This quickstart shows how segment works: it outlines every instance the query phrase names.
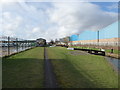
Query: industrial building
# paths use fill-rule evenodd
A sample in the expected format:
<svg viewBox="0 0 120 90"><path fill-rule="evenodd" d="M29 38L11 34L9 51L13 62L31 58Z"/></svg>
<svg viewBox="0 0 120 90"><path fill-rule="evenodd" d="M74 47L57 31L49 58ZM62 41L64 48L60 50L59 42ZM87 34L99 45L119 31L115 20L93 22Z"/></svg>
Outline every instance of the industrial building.
<svg viewBox="0 0 120 90"><path fill-rule="evenodd" d="M94 45L105 46L109 46L116 47L120 45L119 40L120 42L120 38L118 30L118 25L120 22L118 21L114 23L113 23L110 25L109 25L106 27L102 29L97 31L87 30L78 35L74 35L70 36L70 40L69 44L72 45Z"/></svg>

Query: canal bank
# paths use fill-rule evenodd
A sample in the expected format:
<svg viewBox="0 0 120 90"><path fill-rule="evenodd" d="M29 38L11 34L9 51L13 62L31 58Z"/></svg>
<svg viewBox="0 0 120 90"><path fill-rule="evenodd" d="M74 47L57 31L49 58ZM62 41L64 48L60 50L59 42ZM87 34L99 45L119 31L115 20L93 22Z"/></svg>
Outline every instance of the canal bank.
<svg viewBox="0 0 120 90"><path fill-rule="evenodd" d="M120 68L120 59L115 58L111 57L105 57L105 58L110 64L113 68L114 70L119 72Z"/></svg>
<svg viewBox="0 0 120 90"><path fill-rule="evenodd" d="M86 48L87 51L91 51L89 50L93 51L105 52L105 56L114 58L119 59L120 57L119 52L120 54L119 50L110 51L112 50L110 49L105 49L102 51L101 50L100 48L90 47L85 47L75 46L71 46L68 48L73 48L75 51L75 48L79 50L84 50L84 52Z"/></svg>
<svg viewBox="0 0 120 90"><path fill-rule="evenodd" d="M106 59L111 66L112 66L113 70L118 71L120 70L120 63L119 54L109 53L105 53L105 56L103 55L105 58L105 61ZM68 48L68 49L73 50L77 51L76 50L85 52L86 54L88 50L92 50L90 49L85 49L73 48ZM101 55L103 54L94 54L97 55ZM92 55L92 53L89 53L88 51L88 53Z"/></svg>
<svg viewBox="0 0 120 90"><path fill-rule="evenodd" d="M118 54L110 53L106 53L106 55L107 57L119 59L120 57L120 55Z"/></svg>
<svg viewBox="0 0 120 90"><path fill-rule="evenodd" d="M52 64L54 68L54 71L56 75L56 77L60 86L60 87L65 88L117 88L118 86L118 75L113 69L110 65L105 59L104 56L94 55L88 53L83 51L77 50L67 50L66 48L62 47L49 47L48 49L48 53L49 59L51 59Z"/></svg>

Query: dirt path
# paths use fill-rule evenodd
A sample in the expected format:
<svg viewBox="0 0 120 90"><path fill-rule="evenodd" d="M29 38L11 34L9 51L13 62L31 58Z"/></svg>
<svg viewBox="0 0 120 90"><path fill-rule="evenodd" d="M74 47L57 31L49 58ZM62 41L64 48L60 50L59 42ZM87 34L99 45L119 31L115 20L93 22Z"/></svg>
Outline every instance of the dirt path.
<svg viewBox="0 0 120 90"><path fill-rule="evenodd" d="M53 70L52 64L48 58L47 51L46 47L45 49L44 47L44 56L45 62L44 60L45 64L44 62L45 66L45 88L58 88L58 84L54 73Z"/></svg>

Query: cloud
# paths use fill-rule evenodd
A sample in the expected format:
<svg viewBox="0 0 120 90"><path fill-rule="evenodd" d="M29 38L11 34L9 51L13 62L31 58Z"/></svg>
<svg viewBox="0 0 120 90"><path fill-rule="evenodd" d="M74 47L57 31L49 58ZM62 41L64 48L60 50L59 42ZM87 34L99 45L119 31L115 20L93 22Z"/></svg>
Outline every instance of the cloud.
<svg viewBox="0 0 120 90"><path fill-rule="evenodd" d="M2 16L2 20L3 18L2 22L3 26L2 27L4 36L5 35L9 36L13 36L17 33L14 32L17 32L18 28L20 28L21 25L23 20L22 17L18 16L12 16L10 12L4 12Z"/></svg>
<svg viewBox="0 0 120 90"><path fill-rule="evenodd" d="M2 24L4 32L3 30L3 34L6 35L12 35L17 37L17 36L22 38L31 39L44 38L50 41L52 39L60 38L72 35L73 34L77 34L82 32L85 30L99 30L104 27L116 21L117 19L117 13L104 11L101 10L100 6L98 6L94 4L86 2L69 2L71 3L65 2L61 2L41 3L35 2L37 3L30 2L32 3L20 2L18 3L11 4L13 3L11 3L4 6L2 6L6 8L3 8L3 20Z"/></svg>
<svg viewBox="0 0 120 90"><path fill-rule="evenodd" d="M40 28L38 27L35 28L31 31L34 33L38 32Z"/></svg>
<svg viewBox="0 0 120 90"><path fill-rule="evenodd" d="M107 8L111 10L114 9L118 9L118 3L114 4L111 5L106 7Z"/></svg>
<svg viewBox="0 0 120 90"><path fill-rule="evenodd" d="M68 36L74 34L80 33L85 30L98 30L116 21L117 19L117 13L109 12L102 11L99 6L95 5L96 4L86 3L53 3L54 8L49 10L48 9L48 14L50 18L51 23L56 23L57 25L57 30L53 32L56 32L57 36L57 37L61 37Z"/></svg>

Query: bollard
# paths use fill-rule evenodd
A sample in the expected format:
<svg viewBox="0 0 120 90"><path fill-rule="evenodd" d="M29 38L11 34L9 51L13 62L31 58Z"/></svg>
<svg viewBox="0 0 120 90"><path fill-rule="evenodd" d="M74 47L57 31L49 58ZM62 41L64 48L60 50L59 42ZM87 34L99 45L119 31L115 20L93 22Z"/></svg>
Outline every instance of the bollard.
<svg viewBox="0 0 120 90"><path fill-rule="evenodd" d="M111 53L113 53L113 47L111 50Z"/></svg>

